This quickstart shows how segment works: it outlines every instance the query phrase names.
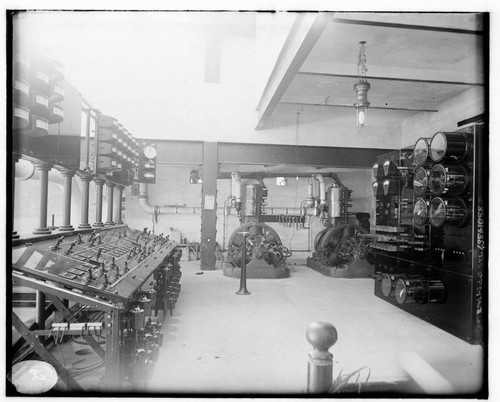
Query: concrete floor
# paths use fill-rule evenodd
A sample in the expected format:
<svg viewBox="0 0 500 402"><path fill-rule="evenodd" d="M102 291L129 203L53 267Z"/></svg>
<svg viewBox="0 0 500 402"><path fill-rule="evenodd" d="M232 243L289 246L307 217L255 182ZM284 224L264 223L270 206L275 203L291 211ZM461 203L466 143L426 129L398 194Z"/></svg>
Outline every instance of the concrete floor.
<svg viewBox="0 0 500 402"><path fill-rule="evenodd" d="M164 344L147 390L158 393L187 393L288 394L304 393L306 387L308 354L312 349L305 337L306 328L312 321L325 321L334 325L338 333L338 342L329 350L334 356L334 378L340 373L349 373L366 366L371 372L369 380L372 384L408 382L409 377L406 371L409 361L414 367L420 358L424 363L415 370L423 377L423 389L435 391L444 383L443 392L462 394L476 392L483 382L483 348L471 345L405 312L374 296L372 279L338 279L324 276L303 265L292 266L291 278L275 280L250 279L246 284L252 295L244 296L234 295L239 288L239 280L225 277L220 270L200 272L200 261L183 261L182 290L173 314L166 319L163 329Z"/></svg>

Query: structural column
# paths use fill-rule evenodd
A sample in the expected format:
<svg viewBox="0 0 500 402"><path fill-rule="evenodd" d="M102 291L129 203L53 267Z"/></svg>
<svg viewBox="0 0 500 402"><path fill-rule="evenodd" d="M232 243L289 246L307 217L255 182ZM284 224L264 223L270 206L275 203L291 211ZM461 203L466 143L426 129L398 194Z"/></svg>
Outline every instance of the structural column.
<svg viewBox="0 0 500 402"><path fill-rule="evenodd" d="M118 185L116 185L117 195L117 197L115 205L115 223L118 224L123 224L122 217L122 198L124 186Z"/></svg>
<svg viewBox="0 0 500 402"><path fill-rule="evenodd" d="M52 232L47 226L47 219L48 197L48 174L51 169L52 165L42 162L36 162L35 167L40 171L40 176L39 180L40 184L39 222L39 227L34 230L33 234L48 234Z"/></svg>
<svg viewBox="0 0 500 402"><path fill-rule="evenodd" d="M106 182L107 188L108 199L107 208L107 220L105 224L108 225L113 225L115 224L113 220L113 202L114 190L115 184L111 182Z"/></svg>
<svg viewBox="0 0 500 402"><path fill-rule="evenodd" d="M20 237L14 229L15 215L15 186L16 164L19 159L19 154L15 153L12 156L12 160L11 185L11 189L12 193L11 198L12 205L11 210L11 216L10 220L12 233L12 239L17 239Z"/></svg>
<svg viewBox="0 0 500 402"><path fill-rule="evenodd" d="M88 221L89 217L89 184L92 179L92 175L85 173L77 173L82 183L82 195L81 218L81 222L78 227L80 229L86 229L91 227Z"/></svg>
<svg viewBox="0 0 500 402"><path fill-rule="evenodd" d="M97 177L94 180L94 181L96 185L96 221L93 226L96 227L103 227L104 225L102 221L102 215L103 193L103 186L105 182L105 180L101 178Z"/></svg>
<svg viewBox="0 0 500 402"><path fill-rule="evenodd" d="M216 220L217 204L216 200L217 190L218 158L218 147L216 142L203 142L203 170L202 193L202 212L201 235L201 270L214 270L216 261Z"/></svg>
<svg viewBox="0 0 500 402"><path fill-rule="evenodd" d="M59 231L73 231L74 229L71 223L71 202L72 184L72 180L74 176L74 171L64 169L60 171L63 178L63 221L61 226L59 227Z"/></svg>

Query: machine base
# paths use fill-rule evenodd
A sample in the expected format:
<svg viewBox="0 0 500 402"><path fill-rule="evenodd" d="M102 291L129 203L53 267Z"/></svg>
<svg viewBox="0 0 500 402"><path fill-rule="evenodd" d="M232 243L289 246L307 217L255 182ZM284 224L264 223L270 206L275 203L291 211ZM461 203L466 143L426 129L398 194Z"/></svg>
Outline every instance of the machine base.
<svg viewBox="0 0 500 402"><path fill-rule="evenodd" d="M277 279L286 278L290 276L289 267L285 265L275 267L265 264L259 264L252 261L246 265L246 277L252 279ZM223 268L223 274L228 277L239 278L241 277L241 267L235 267L231 265L225 264Z"/></svg>
<svg viewBox="0 0 500 402"><path fill-rule="evenodd" d="M373 275L374 271L374 267L365 260L357 260L346 268L334 267L324 265L320 262L308 256L307 261L307 266L318 272L322 273L323 275L338 278L369 278Z"/></svg>

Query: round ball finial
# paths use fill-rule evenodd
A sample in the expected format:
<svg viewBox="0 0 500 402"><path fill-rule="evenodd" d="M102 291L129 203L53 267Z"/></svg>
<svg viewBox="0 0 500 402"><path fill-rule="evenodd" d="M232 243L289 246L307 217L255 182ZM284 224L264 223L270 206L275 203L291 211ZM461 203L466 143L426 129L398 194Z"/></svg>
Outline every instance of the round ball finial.
<svg viewBox="0 0 500 402"><path fill-rule="evenodd" d="M338 338L337 332L335 328L332 324L325 322L321 322L313 322L307 327L306 332L306 338L308 342L312 345L314 349L327 352L329 348L335 344Z"/></svg>

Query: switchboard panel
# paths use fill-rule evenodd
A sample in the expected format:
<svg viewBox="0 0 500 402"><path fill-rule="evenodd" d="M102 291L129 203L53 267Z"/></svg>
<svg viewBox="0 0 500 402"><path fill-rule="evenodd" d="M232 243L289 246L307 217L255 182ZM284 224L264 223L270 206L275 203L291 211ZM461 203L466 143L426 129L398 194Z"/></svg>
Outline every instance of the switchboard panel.
<svg viewBox="0 0 500 402"><path fill-rule="evenodd" d="M377 203L376 238L372 250L375 266L375 294L393 304L408 311L473 344L483 343L485 278L487 274L487 231L486 227L487 205L487 174L486 131L482 125L473 125L455 132L438 132L426 138L420 138L414 145L389 154L381 155L374 166L375 181L373 187ZM387 177L390 170L381 171L380 166L394 165L393 173ZM391 187L386 180L394 182Z"/></svg>

